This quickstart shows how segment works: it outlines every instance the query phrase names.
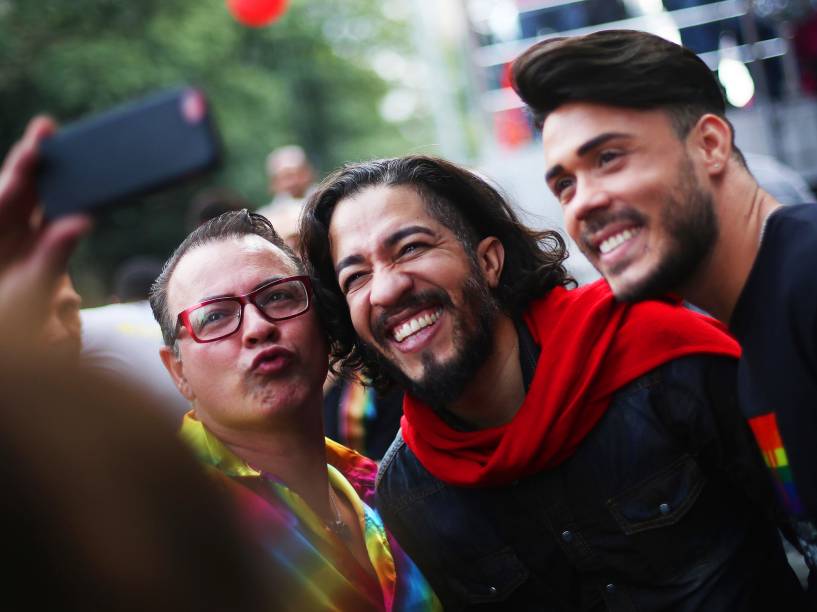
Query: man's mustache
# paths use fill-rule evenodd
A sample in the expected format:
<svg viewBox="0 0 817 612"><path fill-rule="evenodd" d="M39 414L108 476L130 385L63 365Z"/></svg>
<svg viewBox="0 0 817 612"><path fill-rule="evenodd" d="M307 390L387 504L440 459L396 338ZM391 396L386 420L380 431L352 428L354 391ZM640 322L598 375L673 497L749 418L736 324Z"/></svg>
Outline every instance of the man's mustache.
<svg viewBox="0 0 817 612"><path fill-rule="evenodd" d="M373 335L378 342L383 343L387 338L389 324L389 320L398 314L407 310L425 307L433 304L445 307L449 307L453 306L453 302L447 293L441 289L428 289L423 291L406 295L400 299L398 303L384 310L377 315L373 322L372 327Z"/></svg>
<svg viewBox="0 0 817 612"><path fill-rule="evenodd" d="M589 214L584 220L584 225L581 235L581 242L588 247L591 245L591 236L605 227L613 223L624 222L630 222L639 225L646 225L646 219L644 215L631 209L617 211L611 212L602 210Z"/></svg>

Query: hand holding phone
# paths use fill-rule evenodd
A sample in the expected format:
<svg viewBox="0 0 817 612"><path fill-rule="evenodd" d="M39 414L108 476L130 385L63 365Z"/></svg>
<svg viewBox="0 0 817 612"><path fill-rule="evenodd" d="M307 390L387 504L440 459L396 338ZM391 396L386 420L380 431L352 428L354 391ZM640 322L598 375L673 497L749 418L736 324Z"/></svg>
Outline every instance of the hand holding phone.
<svg viewBox="0 0 817 612"><path fill-rule="evenodd" d="M32 347L32 339L45 322L54 290L77 241L90 228L90 219L83 215L72 215L44 225L36 207L35 172L39 145L55 128L53 121L44 117L37 117L30 122L22 139L11 149L0 170L0 336L8 353L17 357L24 351Z"/></svg>
<svg viewBox="0 0 817 612"><path fill-rule="evenodd" d="M218 139L205 96L199 89L184 87L158 93L62 128L41 144L37 188L48 219L75 212L91 211L105 205L124 201L136 195L144 195L214 167L220 159Z"/></svg>

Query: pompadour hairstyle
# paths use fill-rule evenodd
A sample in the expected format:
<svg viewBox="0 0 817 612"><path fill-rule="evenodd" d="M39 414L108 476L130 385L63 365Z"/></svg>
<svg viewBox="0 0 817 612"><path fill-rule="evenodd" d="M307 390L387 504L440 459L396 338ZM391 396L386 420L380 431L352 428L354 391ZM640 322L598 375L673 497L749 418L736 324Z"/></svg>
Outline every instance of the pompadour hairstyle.
<svg viewBox="0 0 817 612"><path fill-rule="evenodd" d="M261 215L243 209L224 213L200 226L190 233L165 263L159 275L151 288L149 299L154 316L161 326L164 343L168 346L174 346L177 332L177 319L168 309L168 283L180 259L191 250L216 241L248 235L258 235L283 251L292 261L299 274L304 272L304 266L292 250L277 233L267 218Z"/></svg>
<svg viewBox="0 0 817 612"><path fill-rule="evenodd" d="M573 283L563 264L567 256L564 239L556 231L535 231L522 224L504 197L493 187L477 175L448 161L427 156L407 156L345 165L325 179L308 201L301 219L301 255L316 280L316 302L329 335L332 370L347 377L358 370L378 388L388 387L390 382L379 366L375 357L361 345L355 333L346 301L337 281L329 245L329 229L334 209L339 202L373 186L403 186L415 190L422 199L430 215L453 232L470 256L475 257L475 246L485 237L494 236L502 243L505 251L504 267L495 294L502 310L514 317L521 313L532 299L544 295L553 287Z"/></svg>
<svg viewBox="0 0 817 612"><path fill-rule="evenodd" d="M667 113L679 138L685 138L703 114L711 113L725 119L725 102L720 86L707 65L691 50L646 32L627 30L605 30L582 36L550 38L533 45L512 63L512 86L531 111L536 126L540 130L549 113L567 103L582 102L642 110L662 109ZM732 129L732 148L743 165L743 155L734 147L734 129Z"/></svg>

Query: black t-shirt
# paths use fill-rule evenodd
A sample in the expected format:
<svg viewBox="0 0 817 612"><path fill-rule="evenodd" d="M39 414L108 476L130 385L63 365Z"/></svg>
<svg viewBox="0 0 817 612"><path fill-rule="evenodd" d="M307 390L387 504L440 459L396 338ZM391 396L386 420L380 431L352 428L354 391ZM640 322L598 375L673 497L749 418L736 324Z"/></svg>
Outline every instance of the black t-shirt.
<svg viewBox="0 0 817 612"><path fill-rule="evenodd" d="M784 505L794 517L814 522L817 515L817 204L806 204L779 208L768 218L757 257L730 321L730 327L743 349L738 371L738 389L741 408L753 429L759 444L781 490ZM775 424L781 438L776 437Z"/></svg>

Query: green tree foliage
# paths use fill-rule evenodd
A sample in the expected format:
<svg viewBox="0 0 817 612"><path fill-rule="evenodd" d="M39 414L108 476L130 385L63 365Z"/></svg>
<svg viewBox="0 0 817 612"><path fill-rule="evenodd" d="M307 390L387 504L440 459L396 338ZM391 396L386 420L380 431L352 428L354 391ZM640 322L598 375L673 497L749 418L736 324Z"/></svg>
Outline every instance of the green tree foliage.
<svg viewBox="0 0 817 612"><path fill-rule="evenodd" d="M225 148L225 164L217 173L188 185L101 214L95 234L83 245L73 268L88 302L100 299L103 285L93 283L93 276L107 282L113 269L130 254L147 253L165 257L187 232L183 222L186 206L195 191L210 185L228 186L244 196L253 207L268 201L264 159L269 150L282 144L300 143L323 173L346 161L399 154L429 138L423 130L401 130L381 119L377 108L388 87L369 68L370 55L382 47L404 50L409 38L402 24L383 17L380 0L292 0L283 18L265 28L246 28L232 19L221 0L70 0L0 0L0 151L6 151L33 114L45 111L64 123L160 88L186 82L202 87L209 95Z"/></svg>

